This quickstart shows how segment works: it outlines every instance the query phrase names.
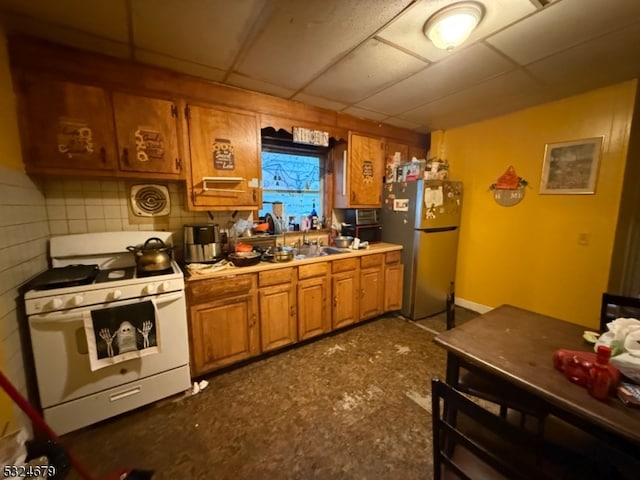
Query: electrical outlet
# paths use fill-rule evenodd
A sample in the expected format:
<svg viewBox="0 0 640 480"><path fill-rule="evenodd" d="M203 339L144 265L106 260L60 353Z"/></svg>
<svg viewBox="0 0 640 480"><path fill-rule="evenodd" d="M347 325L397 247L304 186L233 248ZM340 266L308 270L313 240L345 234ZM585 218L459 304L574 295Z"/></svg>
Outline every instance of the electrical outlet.
<svg viewBox="0 0 640 480"><path fill-rule="evenodd" d="M578 236L578 244L584 246L590 245L589 244L590 237L589 233L579 233Z"/></svg>

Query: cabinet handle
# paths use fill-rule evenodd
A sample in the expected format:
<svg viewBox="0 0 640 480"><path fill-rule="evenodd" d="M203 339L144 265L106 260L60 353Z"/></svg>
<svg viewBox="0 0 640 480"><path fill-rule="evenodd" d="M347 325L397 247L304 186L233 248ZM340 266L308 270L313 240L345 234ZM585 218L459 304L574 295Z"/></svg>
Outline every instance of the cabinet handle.
<svg viewBox="0 0 640 480"><path fill-rule="evenodd" d="M257 202L257 196L256 189L253 189L253 201L256 202Z"/></svg>
<svg viewBox="0 0 640 480"><path fill-rule="evenodd" d="M337 303L338 301L337 296L334 296L333 306L337 308Z"/></svg>
<svg viewBox="0 0 640 480"><path fill-rule="evenodd" d="M106 164L107 160L106 155L106 149L103 147L101 147L99 152L100 160L103 164Z"/></svg>
<svg viewBox="0 0 640 480"><path fill-rule="evenodd" d="M123 161L126 165L129 165L129 157L128 150L127 148L123 148L123 149L122 155Z"/></svg>
<svg viewBox="0 0 640 480"><path fill-rule="evenodd" d="M351 194L351 201L354 202L355 202L355 191L352 191Z"/></svg>
<svg viewBox="0 0 640 480"><path fill-rule="evenodd" d="M178 171L181 171L182 169L182 164L181 159L177 158L175 160L175 166Z"/></svg>
<svg viewBox="0 0 640 480"><path fill-rule="evenodd" d="M252 327L254 327L256 324L257 318L255 313L253 313L252 316L252 321L250 325Z"/></svg>
<svg viewBox="0 0 640 480"><path fill-rule="evenodd" d="M295 315L295 308L292 304L290 307L290 315L293 316Z"/></svg>

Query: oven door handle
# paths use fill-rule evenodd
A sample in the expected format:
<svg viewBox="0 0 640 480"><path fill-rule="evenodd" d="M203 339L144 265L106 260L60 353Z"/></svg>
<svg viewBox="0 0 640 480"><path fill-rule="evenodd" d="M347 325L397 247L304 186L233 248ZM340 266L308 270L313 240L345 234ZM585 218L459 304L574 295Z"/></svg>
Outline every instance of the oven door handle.
<svg viewBox="0 0 640 480"><path fill-rule="evenodd" d="M77 309L53 312L45 314L38 314L29 316L29 322L38 323L67 323L83 321L83 312L100 309L101 308L95 308L93 309L83 309L80 311ZM159 295L153 299L155 306L184 298L184 291L180 291L172 293ZM128 302L115 302L119 305L125 304ZM109 308L117 305L113 304L103 308Z"/></svg>

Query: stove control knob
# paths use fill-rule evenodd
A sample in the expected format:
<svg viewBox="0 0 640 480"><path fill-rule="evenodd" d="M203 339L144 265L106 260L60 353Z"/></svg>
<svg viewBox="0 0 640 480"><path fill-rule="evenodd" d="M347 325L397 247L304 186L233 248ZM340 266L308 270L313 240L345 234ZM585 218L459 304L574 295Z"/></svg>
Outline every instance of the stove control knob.
<svg viewBox="0 0 640 480"><path fill-rule="evenodd" d="M170 288L170 282L166 281L165 281L161 283L159 287L159 291L163 292L167 292Z"/></svg>
<svg viewBox="0 0 640 480"><path fill-rule="evenodd" d="M156 289L156 285L154 284L149 284L145 286L143 290L145 294L151 294L155 293Z"/></svg>
<svg viewBox="0 0 640 480"><path fill-rule="evenodd" d="M113 291L112 290L111 295L112 299L116 300L122 297L122 291L118 289L117 289Z"/></svg>
<svg viewBox="0 0 640 480"><path fill-rule="evenodd" d="M76 306L81 305L84 300L84 297L81 295L74 295L71 299L70 301L71 305Z"/></svg>
<svg viewBox="0 0 640 480"><path fill-rule="evenodd" d="M51 304L52 308L57 309L63 306L63 300L59 298L54 298L51 302Z"/></svg>

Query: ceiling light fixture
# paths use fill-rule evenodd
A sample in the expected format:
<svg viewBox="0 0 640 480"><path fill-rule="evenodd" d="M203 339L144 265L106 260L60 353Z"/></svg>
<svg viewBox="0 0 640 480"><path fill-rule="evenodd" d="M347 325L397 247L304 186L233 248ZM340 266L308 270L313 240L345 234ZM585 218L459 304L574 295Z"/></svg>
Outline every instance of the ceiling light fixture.
<svg viewBox="0 0 640 480"><path fill-rule="evenodd" d="M428 19L424 26L424 33L433 43L438 48L450 51L464 42L482 19L484 12L482 4L475 2L460 2L448 6L438 11Z"/></svg>

